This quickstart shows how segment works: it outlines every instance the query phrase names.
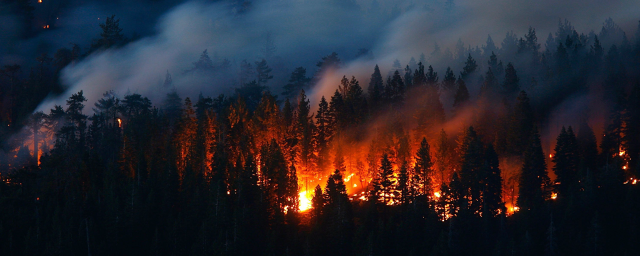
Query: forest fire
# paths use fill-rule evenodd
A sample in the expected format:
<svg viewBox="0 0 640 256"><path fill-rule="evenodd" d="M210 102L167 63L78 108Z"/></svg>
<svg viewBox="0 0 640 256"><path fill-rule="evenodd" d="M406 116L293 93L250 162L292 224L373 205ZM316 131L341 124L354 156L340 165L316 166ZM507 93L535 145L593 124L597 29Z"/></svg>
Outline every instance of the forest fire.
<svg viewBox="0 0 640 256"><path fill-rule="evenodd" d="M608 19L598 33L580 33L567 21L561 22L542 44L533 26L518 37L512 30L497 45L491 36L475 48L459 39L454 49L409 47L387 51L385 42L338 48L344 52L307 58L305 53L290 57L277 51L275 43L291 39L265 37L261 47L219 36L247 24L267 3L234 2L217 13L208 1L195 2L162 19L157 36L126 37L115 16L99 19L101 32L89 45L72 45L50 52L59 40L44 40L32 67L4 64L0 69L0 208L0 246L5 254L116 255L494 255L560 255L567 252L583 255L629 255L636 250L639 208L640 142L640 74L630 72L640 67L640 27L633 37ZM403 22L366 1L328 9L336 13L387 28ZM59 12L29 26L28 41L62 35L78 22ZM385 0L383 9L423 14L425 8L451 18L466 19L450 0L445 7L414 8L401 3L395 9ZM219 39L176 37L194 31L214 31ZM217 15L200 29L192 9ZM279 46L285 53L300 44L297 40ZM262 35L243 35L242 40L260 39ZM237 44L245 48L239 53L228 49ZM82 14L95 21L95 11ZM367 8L361 14L355 6L362 4ZM65 24L54 24L58 13ZM175 17L190 16L174 25ZM25 18L32 8L24 6ZM388 19L373 23L378 16ZM38 6L54 5L54 0Z"/></svg>

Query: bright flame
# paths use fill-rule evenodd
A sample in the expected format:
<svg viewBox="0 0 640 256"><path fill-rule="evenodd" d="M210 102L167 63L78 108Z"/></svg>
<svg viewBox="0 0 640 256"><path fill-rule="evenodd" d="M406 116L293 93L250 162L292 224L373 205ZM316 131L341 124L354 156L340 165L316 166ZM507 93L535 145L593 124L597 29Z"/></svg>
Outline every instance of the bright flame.
<svg viewBox="0 0 640 256"><path fill-rule="evenodd" d="M307 191L303 191L299 193L299 211L303 212L311 208L312 208L311 199L307 194Z"/></svg>
<svg viewBox="0 0 640 256"><path fill-rule="evenodd" d="M620 151L619 154L619 156L623 156L625 153L625 151Z"/></svg>
<svg viewBox="0 0 640 256"><path fill-rule="evenodd" d="M434 196L437 198L440 198L441 197L441 193L439 192L434 192Z"/></svg>
<svg viewBox="0 0 640 256"><path fill-rule="evenodd" d="M557 199L558 193L557 192L553 192L551 195L551 199L553 200Z"/></svg>
<svg viewBox="0 0 640 256"><path fill-rule="evenodd" d="M351 178L356 174L354 173L351 174L344 179L344 182L349 182Z"/></svg>
<svg viewBox="0 0 640 256"><path fill-rule="evenodd" d="M549 154L549 158L553 158L553 154Z"/></svg>
<svg viewBox="0 0 640 256"><path fill-rule="evenodd" d="M122 122L123 121L119 118L117 119L118 125L118 127L121 128Z"/></svg>
<svg viewBox="0 0 640 256"><path fill-rule="evenodd" d="M42 0L38 0L38 3L42 3Z"/></svg>

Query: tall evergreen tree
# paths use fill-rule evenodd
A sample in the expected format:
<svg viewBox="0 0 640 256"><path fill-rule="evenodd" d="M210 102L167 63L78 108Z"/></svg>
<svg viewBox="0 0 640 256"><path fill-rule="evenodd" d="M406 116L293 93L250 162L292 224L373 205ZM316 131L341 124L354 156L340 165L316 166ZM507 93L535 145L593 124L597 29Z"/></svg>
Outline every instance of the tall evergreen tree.
<svg viewBox="0 0 640 256"><path fill-rule="evenodd" d="M476 62L471 56L471 54L469 54L462 72L461 71L461 76L466 79L467 78L472 74L474 73L478 66Z"/></svg>
<svg viewBox="0 0 640 256"><path fill-rule="evenodd" d="M450 67L447 67L447 69L445 73L445 76L442 82L442 86L444 90L453 92L456 88L456 78L453 72Z"/></svg>
<svg viewBox="0 0 640 256"><path fill-rule="evenodd" d="M432 194L431 192L433 169L433 163L430 152L430 147L425 137L423 137L420 147L416 153L414 170L419 178L421 187L421 194L425 195L429 198Z"/></svg>
<svg viewBox="0 0 640 256"><path fill-rule="evenodd" d="M321 99L317 112L315 116L316 122L316 131L314 134L314 143L316 150L316 166L321 173L328 168L329 154L329 149L328 145L332 138L333 134L331 123L331 119L329 105L323 95Z"/></svg>
<svg viewBox="0 0 640 256"><path fill-rule="evenodd" d="M519 83L519 79L516 73L514 66L510 63L509 62L505 70L505 79L502 86L503 92L508 95L512 95L520 89Z"/></svg>
<svg viewBox="0 0 640 256"><path fill-rule="evenodd" d="M262 86L266 85L269 80L273 78L273 75L271 75L272 69L267 65L267 61L264 59L260 60L262 61L257 61L255 62L256 74L256 81L258 85ZM304 78L304 73L302 75Z"/></svg>
<svg viewBox="0 0 640 256"><path fill-rule="evenodd" d="M290 98L292 99L299 94L301 90L305 89L310 79L306 77L306 69L302 67L297 67L292 73L288 83L283 87L282 95L286 98Z"/></svg>
<svg viewBox="0 0 640 256"><path fill-rule="evenodd" d="M557 177L556 180L556 184L558 184L559 195L563 197L569 195L569 188L576 183L578 163L578 151L576 138L570 126L568 133L563 126L562 129L557 139L555 149L555 153L553 156L552 161L554 165L553 169Z"/></svg>
<svg viewBox="0 0 640 256"><path fill-rule="evenodd" d="M453 108L456 113L461 109L468 103L469 99L469 92L463 79L459 76L456 82L456 92L454 96Z"/></svg>
<svg viewBox="0 0 640 256"><path fill-rule="evenodd" d="M526 147L524 154L522 171L520 175L519 190L519 195L517 200L517 204L520 209L525 211L536 210L541 210L544 205L544 201L547 197L550 181L548 175L547 176L545 157L543 152L537 127L534 126L531 132L530 140Z"/></svg>
<svg viewBox="0 0 640 256"><path fill-rule="evenodd" d="M374 72L371 76L368 88L368 93L370 101L370 102L374 108L379 105L382 101L383 97L384 89L383 79L380 71L378 65L376 65L374 69Z"/></svg>

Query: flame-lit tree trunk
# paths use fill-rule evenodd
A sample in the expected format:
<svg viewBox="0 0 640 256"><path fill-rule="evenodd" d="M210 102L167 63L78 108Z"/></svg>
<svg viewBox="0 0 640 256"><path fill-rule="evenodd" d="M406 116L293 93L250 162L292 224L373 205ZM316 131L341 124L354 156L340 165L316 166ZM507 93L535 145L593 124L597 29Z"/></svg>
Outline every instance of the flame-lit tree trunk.
<svg viewBox="0 0 640 256"><path fill-rule="evenodd" d="M274 139L279 142L284 142L282 118L275 97L268 92L265 92L252 117L251 130L253 134L254 144L256 148L260 148L262 145L270 143L270 141Z"/></svg>
<svg viewBox="0 0 640 256"><path fill-rule="evenodd" d="M185 169L192 159L193 148L196 136L197 125L197 121L195 117L195 112L193 109L191 100L186 97L182 117L178 124L178 127L174 136L174 145L176 152L176 165L181 182L184 179Z"/></svg>
<svg viewBox="0 0 640 256"><path fill-rule="evenodd" d="M39 143L41 131L40 130L44 127L46 120L46 115L42 111L38 111L31 115L28 126L32 133L33 139L33 156L35 160L35 164L39 164L39 159L40 155L39 148Z"/></svg>
<svg viewBox="0 0 640 256"><path fill-rule="evenodd" d="M196 136L196 143L194 155L196 159L194 166L198 166L198 174L207 179L211 177L212 173L211 164L212 166L213 157L218 139L218 130L216 116L212 108L213 102L211 98L200 97L196 106L196 114L198 125Z"/></svg>

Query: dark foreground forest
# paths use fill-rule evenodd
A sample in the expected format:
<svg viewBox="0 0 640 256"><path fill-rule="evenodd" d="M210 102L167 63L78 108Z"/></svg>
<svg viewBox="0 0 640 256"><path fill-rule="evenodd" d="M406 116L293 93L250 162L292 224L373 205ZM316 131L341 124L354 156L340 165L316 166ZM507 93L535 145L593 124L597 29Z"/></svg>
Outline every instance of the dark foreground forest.
<svg viewBox="0 0 640 256"><path fill-rule="evenodd" d="M132 40L123 35L117 17L111 16L101 25L102 32L89 47L75 45L57 50L52 56L42 53L34 66L6 65L0 69L0 178L0 255L639 255L640 249L640 154L640 28L630 37L609 18L597 33L581 34L565 19L541 47L534 27L520 38L510 31L498 46L490 36L482 47L465 47L461 40L454 50L436 48L429 54L410 59L406 65L372 65L366 78L347 74L324 96L318 90L325 74L344 65L336 52L320 58L315 74L302 67L293 69L286 84L274 84L269 57L242 62L237 73L226 58L210 57L207 50L183 72L235 82L220 86L235 87L231 94L182 97L169 72L157 89L167 96L155 103L142 94L107 91L101 99L87 99L83 91L65 92L60 80L63 70L93 54L123 46ZM554 109L572 97L589 106L589 111L570 111L571 121L554 116ZM45 111L36 111L47 95L67 95L66 103Z"/></svg>

